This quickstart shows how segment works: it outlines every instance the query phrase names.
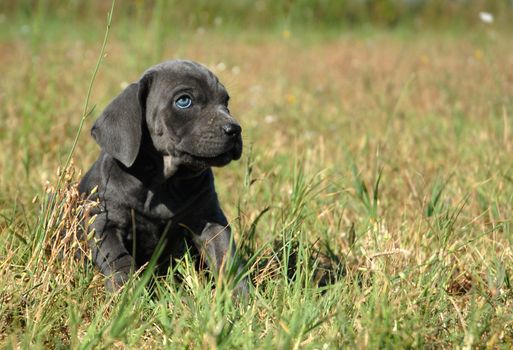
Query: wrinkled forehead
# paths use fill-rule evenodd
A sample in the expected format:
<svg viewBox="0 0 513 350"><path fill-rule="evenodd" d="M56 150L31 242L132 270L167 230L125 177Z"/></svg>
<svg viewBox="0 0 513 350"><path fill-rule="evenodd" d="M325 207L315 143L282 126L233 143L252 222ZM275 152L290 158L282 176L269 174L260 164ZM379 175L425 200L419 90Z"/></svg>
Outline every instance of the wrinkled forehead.
<svg viewBox="0 0 513 350"><path fill-rule="evenodd" d="M167 61L156 66L151 70L155 71L154 81L159 87L161 89L169 91L178 86L193 88L199 88L205 92L225 94L227 93L225 88L220 82L218 78L209 70L205 67L195 62L189 61Z"/></svg>

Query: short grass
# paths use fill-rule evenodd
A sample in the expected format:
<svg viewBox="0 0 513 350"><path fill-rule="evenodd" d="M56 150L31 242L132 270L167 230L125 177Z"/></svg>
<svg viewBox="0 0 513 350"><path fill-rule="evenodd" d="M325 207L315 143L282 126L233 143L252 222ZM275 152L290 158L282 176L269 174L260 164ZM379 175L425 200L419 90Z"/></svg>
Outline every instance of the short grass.
<svg viewBox="0 0 513 350"><path fill-rule="evenodd" d="M0 55L0 342L5 348L317 348L509 348L513 342L513 235L511 217L513 202L513 55L510 32L481 24L464 32L361 29L355 30L303 30L285 25L263 30L217 26L184 31L164 29L172 23L114 18L107 47L93 88L90 106L96 106L78 141L71 168L61 172L80 123L89 84L100 50L105 18L76 23L48 21L35 15L31 21L3 16ZM218 193L246 259L254 287L246 304L231 299L230 286L215 288L211 276L195 270L188 256L169 275L144 286L150 276L144 273L117 295L106 294L100 273L69 258L56 258L56 232L65 226L71 231L78 220L76 183L98 154L98 149L88 132L96 114L127 83L136 79L145 68L166 58L187 57L204 63L217 73L232 95L231 110L244 127L244 159L216 171ZM182 283L172 277L180 274Z"/></svg>

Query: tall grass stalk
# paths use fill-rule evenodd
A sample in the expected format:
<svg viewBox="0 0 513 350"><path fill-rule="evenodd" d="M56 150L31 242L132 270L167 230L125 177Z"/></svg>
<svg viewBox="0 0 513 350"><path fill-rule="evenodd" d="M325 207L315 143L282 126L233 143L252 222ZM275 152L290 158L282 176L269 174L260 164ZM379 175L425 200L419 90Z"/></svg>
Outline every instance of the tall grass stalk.
<svg viewBox="0 0 513 350"><path fill-rule="evenodd" d="M111 7L107 17L107 24L102 44L98 58L91 77L87 91L82 114L78 128L71 148L67 156L66 160L64 164L64 169L67 169L70 164L72 157L74 153L86 119L91 115L94 110L95 106L89 109L90 99L95 80L100 67L104 57L104 54L107 43L112 22L113 12L114 12L115 0L112 0ZM57 187L58 187L62 180L62 178L66 171L63 171L59 179Z"/></svg>

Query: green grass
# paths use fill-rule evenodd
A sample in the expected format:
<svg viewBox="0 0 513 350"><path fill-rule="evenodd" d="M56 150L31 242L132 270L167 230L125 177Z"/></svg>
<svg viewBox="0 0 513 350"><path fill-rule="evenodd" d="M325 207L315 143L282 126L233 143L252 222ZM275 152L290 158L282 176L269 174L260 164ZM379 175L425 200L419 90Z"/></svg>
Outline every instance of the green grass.
<svg viewBox="0 0 513 350"><path fill-rule="evenodd" d="M371 26L342 31L336 28L301 28L292 22L278 21L266 29L224 22L206 29L196 28L194 23L175 27L164 14L159 20L144 12L132 14L118 2L105 52L89 97L88 88L100 53L108 13L89 9L75 21L51 17L43 4L30 16L8 12L0 28L0 272L0 346L7 348L404 348L509 348L513 342L512 282L513 132L513 55L508 27L480 24L466 30L432 29L417 32L406 26L387 31ZM62 242L55 239L63 227L73 233L85 208L78 206L77 181L98 155L98 149L87 131L80 134L70 167L63 171L83 117L86 131L107 102L121 90L121 85L137 79L145 68L162 60L181 56L205 63L217 73L231 94L231 110L243 126L245 146L243 159L215 172L218 192L244 257L254 286L247 302L232 300L230 282L218 288L211 274L195 271L193 258L186 256L167 276L152 280L151 269L139 273L119 294L107 294L103 288L103 278L92 266L75 261L69 254L60 260L56 254Z"/></svg>

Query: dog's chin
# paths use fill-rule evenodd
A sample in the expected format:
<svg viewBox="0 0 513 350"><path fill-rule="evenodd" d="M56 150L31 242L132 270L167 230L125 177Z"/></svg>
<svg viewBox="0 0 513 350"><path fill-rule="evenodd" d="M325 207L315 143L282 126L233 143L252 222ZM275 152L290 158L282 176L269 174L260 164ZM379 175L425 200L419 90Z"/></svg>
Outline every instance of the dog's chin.
<svg viewBox="0 0 513 350"><path fill-rule="evenodd" d="M182 164L186 167L195 171L202 170L206 169L210 167L222 167L228 164L233 160L237 160L240 159L242 152L242 145L237 143L237 144L227 151L211 156L202 156L194 155L190 153L184 152L182 156Z"/></svg>

